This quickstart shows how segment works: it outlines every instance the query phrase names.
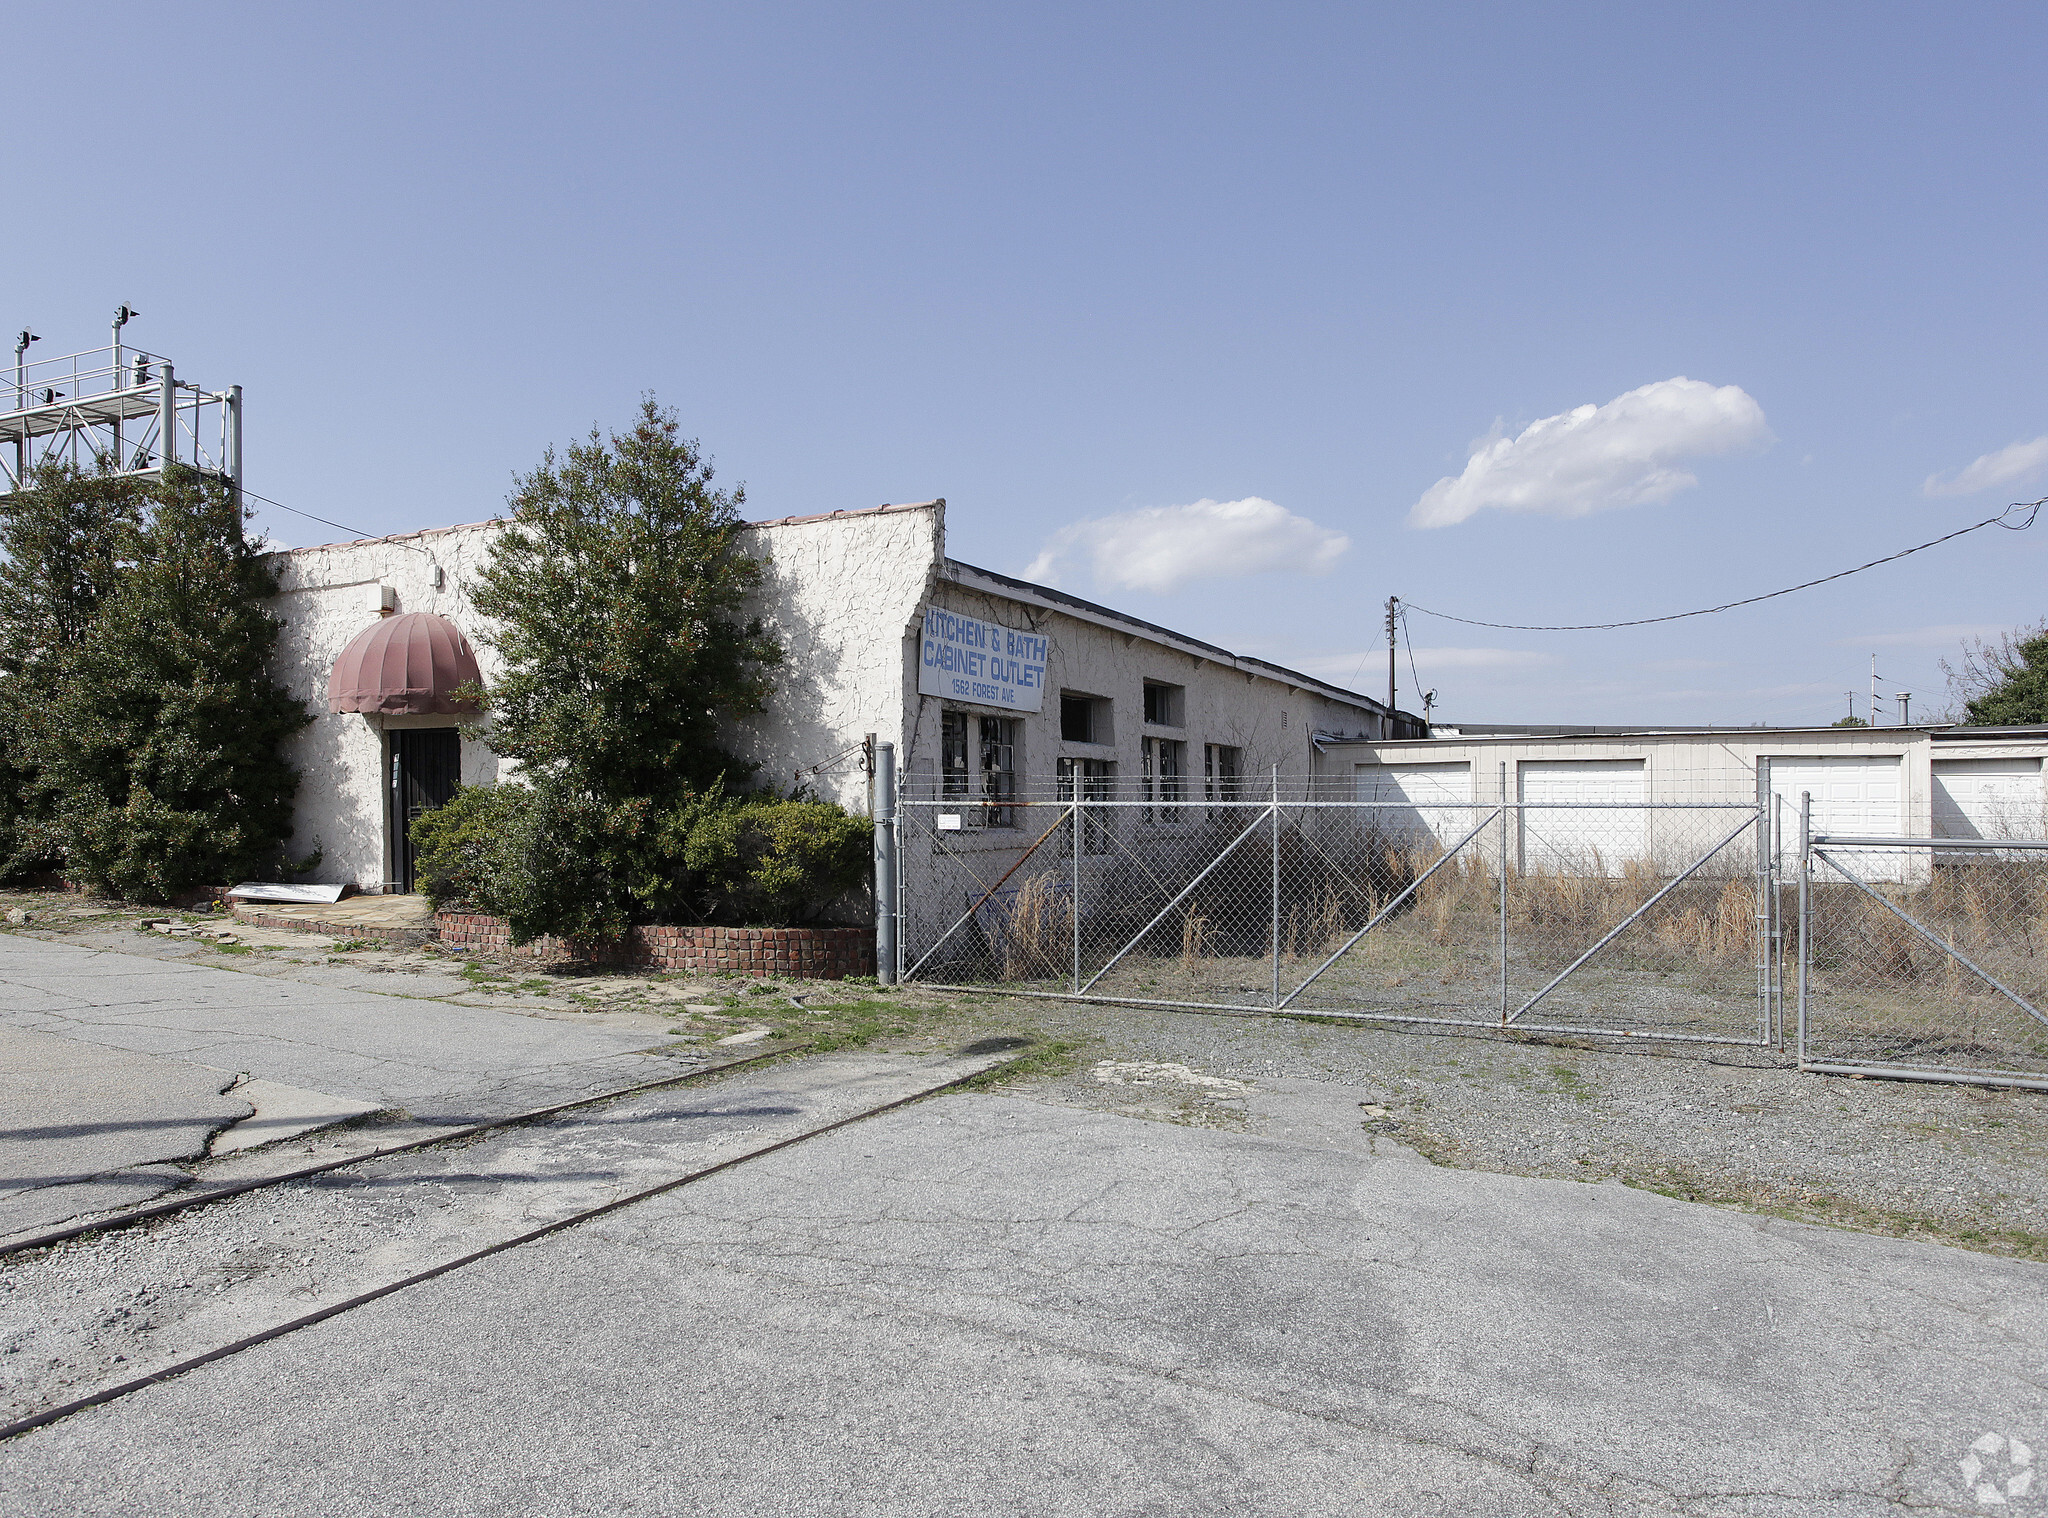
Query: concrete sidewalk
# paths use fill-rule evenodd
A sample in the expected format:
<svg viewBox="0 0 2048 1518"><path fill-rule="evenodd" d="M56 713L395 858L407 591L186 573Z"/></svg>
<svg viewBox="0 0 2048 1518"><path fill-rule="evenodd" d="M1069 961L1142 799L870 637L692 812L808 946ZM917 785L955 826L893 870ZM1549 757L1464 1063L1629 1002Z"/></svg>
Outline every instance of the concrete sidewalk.
<svg viewBox="0 0 2048 1518"><path fill-rule="evenodd" d="M974 1094L941 1098L854 1126L402 1293L0 1447L0 1509L36 1518L112 1515L654 1514L1139 1515L1694 1515L1698 1518L1871 1518L1900 1511L1982 1512L1973 1482L2008 1486L2029 1471L2012 1446L2048 1447L2048 1268L1698 1207L1623 1188L1440 1169L1388 1148L1250 1137Z"/></svg>
<svg viewBox="0 0 2048 1518"><path fill-rule="evenodd" d="M0 1140L0 1235L147 1198L179 1181L176 1173L139 1167L199 1157L211 1131L255 1111L250 1101L220 1094L241 1076L308 1111L389 1110L431 1125L450 1125L513 1113L658 1078L676 1069L642 1018L546 1017L308 983L0 934L0 1034L0 1078L41 1092L34 1107L10 1113Z"/></svg>

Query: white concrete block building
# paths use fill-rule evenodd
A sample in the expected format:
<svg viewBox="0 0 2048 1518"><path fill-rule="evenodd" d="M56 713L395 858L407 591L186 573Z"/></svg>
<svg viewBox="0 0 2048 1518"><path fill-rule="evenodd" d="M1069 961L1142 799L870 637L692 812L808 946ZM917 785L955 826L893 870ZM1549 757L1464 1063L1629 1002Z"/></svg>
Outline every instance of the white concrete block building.
<svg viewBox="0 0 2048 1518"><path fill-rule="evenodd" d="M1449 847L1480 808L1523 803L1509 861L1525 870L1584 870L1596 856L1609 871L1633 859L1658 859L1703 835L1698 819L1658 814L1659 805L1753 805L1767 783L1780 848L1795 847L1799 798L1809 795L1814 832L1841 836L1987 839L2048 837L2048 729L1921 727L1627 731L1438 728L1436 737L1409 741L1332 742L1319 745L1317 771L1325 792L1383 804L1392 830Z"/></svg>
<svg viewBox="0 0 2048 1518"><path fill-rule="evenodd" d="M943 500L752 523L745 542L767 567L757 607L787 651L769 710L726 734L733 752L758 766L756 781L786 791L799 782L858 811L870 804L859 752L868 734L896 744L906 791L962 800L967 845L998 853L1023 847L1021 811L1001 803L1080 784L1100 794L1196 799L1204 786L1233 786L1278 770L1284 784L1301 787L1317 773L1316 743L1420 735L1420 724L1368 698L1057 592L948 558ZM293 851L322 850L318 879L369 891L410 889L407 819L446 797L455 784L508 780L512 767L457 731L464 718L433 685L447 673L407 667L397 647L357 685L331 691L336 667L389 619L423 614L407 625L422 649L427 628L451 647L436 618L466 640L486 681L497 672L469 591L498 524L488 522L281 552L279 678L317 714L290 756L301 772Z"/></svg>

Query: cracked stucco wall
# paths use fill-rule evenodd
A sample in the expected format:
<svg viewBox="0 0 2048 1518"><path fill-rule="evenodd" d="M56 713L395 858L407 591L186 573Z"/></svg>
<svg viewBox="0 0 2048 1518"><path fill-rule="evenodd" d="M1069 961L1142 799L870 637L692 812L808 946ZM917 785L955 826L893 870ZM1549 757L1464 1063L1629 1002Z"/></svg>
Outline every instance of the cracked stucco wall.
<svg viewBox="0 0 2048 1518"><path fill-rule="evenodd" d="M1123 782L1135 784L1147 734L1183 741L1187 783L1199 792L1205 743L1239 748L1246 782L1255 789L1277 764L1283 786L1298 786L1315 772L1310 732L1373 733L1383 719L1376 707L1337 699L1326 686L1174 636L1054 599L946 559L943 502L752 524L744 541L766 568L755 606L786 650L768 711L729 725L722 736L736 756L757 766L754 783L786 792L801 783L857 812L868 809L868 784L858 750L868 732L897 743L908 792L930 791L936 775L941 714L951 703L917 694L918 635L927 603L1051 638L1045 709L1023 717L1020 769L1025 790L1049 796L1060 756L1112 759ZM316 718L289 752L302 775L292 850L325 855L315 878L376 890L387 876L386 734L396 726L454 726L446 717L382 718L326 711L326 677L347 642L376 620L378 586L395 591L398 611L442 614L472 640L486 681L499 672L470 592L497 525L478 523L392 538L300 549L278 555L283 585L276 605L286 624L274 668ZM1112 730L1107 743L1082 745L1060 740L1058 695L1065 688L1109 700ZM1171 728L1143 725L1143 684L1149 679L1185 687L1183 722ZM482 743L463 740L464 783L492 783L516 772ZM966 847L1012 856L1025 842L1012 830L962 839ZM906 890L920 885L906 855Z"/></svg>
<svg viewBox="0 0 2048 1518"><path fill-rule="evenodd" d="M887 737L901 730L904 709L903 648L906 628L915 624L942 544L942 507L931 505L753 525L745 546L767 565L756 607L787 650L770 711L729 728L725 739L740 758L759 765L756 782L788 791L799 771L859 745L870 730ZM298 549L277 554L282 586L274 607L285 623L273 670L315 717L287 750L301 774L291 851L300 857L318 846L324 857L313 878L375 891L387 877L385 734L396 727L454 727L445 717L388 718L327 711L326 686L333 663L351 639L378 619L378 586L395 590L398 611L443 615L471 639L487 682L502 666L478 635L488 629L471 600L471 588L498 524L486 522L382 539ZM857 750L802 778L828 798L865 812L868 788ZM462 740L462 779L469 784L491 783L516 773L516 761L500 760L484 743Z"/></svg>
<svg viewBox="0 0 2048 1518"><path fill-rule="evenodd" d="M1044 706L1035 714L917 695L917 646L914 638L904 647L903 684L912 706L902 761L906 797L934 798L938 793L942 714L948 710L1016 716L1021 726L1017 760L1020 794L1039 800L1054 799L1059 759L1082 758L1113 762L1117 797L1138 798L1147 736L1181 742L1185 795L1201 799L1206 745L1236 747L1245 795L1264 797L1276 767L1283 794L1296 795L1317 774L1311 732L1354 734L1384 732L1385 713L1372 704L1339 700L1310 678L1287 680L1282 672L1162 631L1153 632L1076 607L949 560L935 579L931 602L943 609L1049 638ZM902 855L906 916L925 921L944 915L944 893L958 884L957 871L935 867L931 805L907 829ZM977 856L975 874L993 882L1020 859L1049 819L1027 811L1018 827L949 832L944 845L947 854ZM1107 701L1108 742L1079 744L1061 738L1060 697L1063 690ZM1144 723L1144 687L1147 681L1182 687L1180 723L1168 726ZM1158 824L1163 833L1194 826L1202 813L1197 805L1177 824ZM973 809L956 804L946 809L974 822Z"/></svg>

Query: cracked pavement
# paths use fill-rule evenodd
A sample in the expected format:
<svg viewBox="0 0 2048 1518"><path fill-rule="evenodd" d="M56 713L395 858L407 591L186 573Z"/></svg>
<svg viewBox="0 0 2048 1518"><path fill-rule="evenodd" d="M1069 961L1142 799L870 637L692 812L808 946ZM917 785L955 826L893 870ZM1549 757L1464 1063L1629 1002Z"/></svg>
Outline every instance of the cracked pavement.
<svg viewBox="0 0 2048 1518"><path fill-rule="evenodd" d="M456 1272L0 1447L0 1507L28 1515L389 1513L1076 1514L1697 1515L1760 1518L1979 1511L1958 1466L1987 1431L2048 1444L2048 1267L1701 1207L1632 1189L1438 1168L1376 1136L1309 1124L1294 1139L1218 1131L982 1093L944 1096L877 1117Z"/></svg>
<svg viewBox="0 0 2048 1518"><path fill-rule="evenodd" d="M0 1137L0 1236L44 1227L106 1208L138 1204L186 1182L183 1166L204 1156L214 1133L255 1110L229 1090L243 1075L356 1103L426 1127L453 1126L620 1089L678 1071L661 1020L641 1014L476 1006L320 983L327 965L267 964L261 974L186 962L190 944L131 953L131 929L118 948L0 933L0 1089L12 1092Z"/></svg>
<svg viewBox="0 0 2048 1518"><path fill-rule="evenodd" d="M2048 1108L2037 1095L1819 1081L1761 1064L909 993L882 1031L927 1054L988 1034L1030 1032L1079 1050L992 1094L937 1097L462 1269L0 1447L0 1512L36 1514L779 1513L1809 1515L1981 1511L1962 1464L2048 1447L2048 1265L1697 1205L1614 1183L1685 1186L1751 1207L1828 1191L1885 1227L2004 1228L1995 1248L2035 1248ZM262 1052L270 1077L308 1088L404 1086L451 1112L588 1095L673 1028L705 1041L761 1016L776 998L652 980L469 974L428 952L335 954L307 935L245 957L90 924L56 938L0 933L0 1029L202 1071L185 1039ZM307 1184L302 1214L257 1193L186 1219L71 1245L75 1290L18 1295L0 1351L9 1385L126 1376L143 1354L267 1304L333 1299L354 1255L500 1227L524 1177L611 1186L617 1154L519 1152L486 1167L466 1148L376 1172L421 1177L416 1195ZM348 1019L362 1006L385 1044L356 1068ZM168 1284L136 1269L174 1256L192 1269ZM270 1162L258 1151L211 1164L226 1176ZM19 969L11 950L78 954ZM763 1019L801 1037L801 1007ZM594 1054L561 1033L618 1039ZM293 1151L344 1147L348 1129Z"/></svg>
<svg viewBox="0 0 2048 1518"><path fill-rule="evenodd" d="M175 1367L331 1306L682 1176L888 1103L914 1098L1003 1062L1009 1051L932 1055L845 1053L702 1078L415 1151L377 1157L161 1219L151 1226L98 1234L0 1259L0 1425Z"/></svg>

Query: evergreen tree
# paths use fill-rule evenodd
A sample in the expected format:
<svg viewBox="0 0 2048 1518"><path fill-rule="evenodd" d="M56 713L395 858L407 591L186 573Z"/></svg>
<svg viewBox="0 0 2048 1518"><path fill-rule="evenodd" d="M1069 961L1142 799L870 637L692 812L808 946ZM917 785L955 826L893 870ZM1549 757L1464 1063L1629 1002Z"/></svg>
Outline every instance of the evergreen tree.
<svg viewBox="0 0 2048 1518"><path fill-rule="evenodd" d="M71 879L129 897L153 901L255 873L272 864L291 829L296 774L282 756L281 744L310 720L302 705L270 678L267 668L281 626L264 604L278 591L275 573L245 536L233 488L215 478L182 469L141 491L142 509L112 524L115 571L74 643L47 663L52 679L44 690L24 693L42 708L28 747L37 793Z"/></svg>
<svg viewBox="0 0 2048 1518"><path fill-rule="evenodd" d="M516 482L511 516L478 576L474 606L499 625L485 638L504 658L504 673L488 692L493 749L522 761L533 773L610 804L645 798L663 801L744 769L716 741L721 720L761 712L772 689L767 669L783 657L780 648L743 606L764 571L740 546L742 490L719 491L694 442L680 438L677 419L649 398L630 432L605 437L595 430L559 461L551 449L539 469Z"/></svg>
<svg viewBox="0 0 2048 1518"><path fill-rule="evenodd" d="M113 592L123 572L122 549L146 509L148 481L83 472L68 463L49 463L34 472L26 488L0 498L0 879L56 869L63 859L49 792L40 783L36 754L53 746L51 699L67 677L68 665L95 626L101 605Z"/></svg>
<svg viewBox="0 0 2048 1518"><path fill-rule="evenodd" d="M488 897L521 942L548 933L587 943L614 939L646 911L672 873L659 821L726 778L750 772L717 743L720 722L763 710L781 649L744 607L764 570L740 545L742 490L715 490L712 470L669 414L648 398L630 432L592 435L517 482L509 520L479 573L473 605L497 625L483 637L504 658L504 672L485 695L491 747L523 762L527 791L501 818L502 842Z"/></svg>
<svg viewBox="0 0 2048 1518"><path fill-rule="evenodd" d="M1995 665L1996 682L1966 702L1966 724L1977 726L2011 726L2048 723L2048 631L2038 631L2013 643Z"/></svg>

